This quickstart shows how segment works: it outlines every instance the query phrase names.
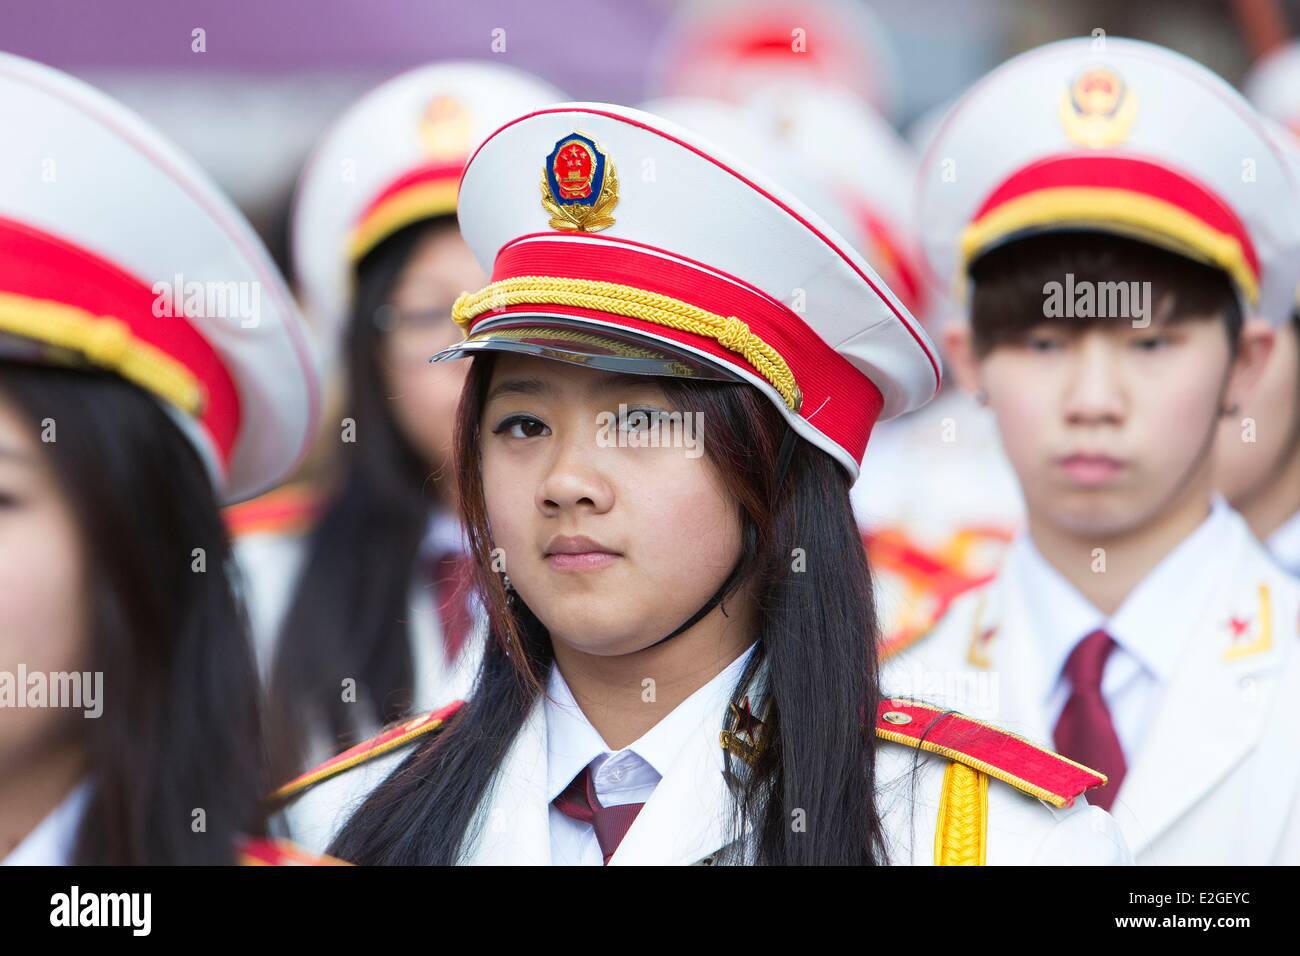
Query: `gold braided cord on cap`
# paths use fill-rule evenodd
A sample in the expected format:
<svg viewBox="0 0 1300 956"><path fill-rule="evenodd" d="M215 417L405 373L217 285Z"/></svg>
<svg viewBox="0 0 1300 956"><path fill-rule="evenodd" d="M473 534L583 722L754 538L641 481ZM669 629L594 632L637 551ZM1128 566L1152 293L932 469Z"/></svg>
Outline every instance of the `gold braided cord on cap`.
<svg viewBox="0 0 1300 956"><path fill-rule="evenodd" d="M204 389L198 378L185 365L151 344L136 338L126 323L112 316L100 316L68 304L0 291L0 332L5 332L80 354L91 364L112 371L191 415L198 416L204 404Z"/></svg>
<svg viewBox="0 0 1300 956"><path fill-rule="evenodd" d="M935 832L934 853L935 866L985 866L987 834L987 775L959 763L949 763L945 771Z"/></svg>
<svg viewBox="0 0 1300 956"><path fill-rule="evenodd" d="M589 309L644 321L716 340L723 347L740 355L764 378L771 383L790 409L798 411L803 399L792 372L777 350L764 341L736 316L723 316L668 296L622 284L595 280L541 276L518 276L491 283L478 292L462 294L453 306L453 319L466 331L475 318L487 312L518 305L557 305Z"/></svg>

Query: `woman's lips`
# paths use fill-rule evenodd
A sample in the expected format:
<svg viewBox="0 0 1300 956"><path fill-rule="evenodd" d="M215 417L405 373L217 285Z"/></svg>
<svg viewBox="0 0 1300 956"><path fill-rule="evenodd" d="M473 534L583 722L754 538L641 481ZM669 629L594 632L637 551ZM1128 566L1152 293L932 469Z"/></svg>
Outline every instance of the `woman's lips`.
<svg viewBox="0 0 1300 956"><path fill-rule="evenodd" d="M606 552L581 552L579 553L559 553L547 555L545 559L548 565L553 569L559 571L581 571L594 570L606 567L622 557L621 556Z"/></svg>
<svg viewBox="0 0 1300 956"><path fill-rule="evenodd" d="M583 536L559 536L552 539L545 549L544 559L551 568L558 571L581 571L596 570L608 566L621 557L619 553L612 551L593 539Z"/></svg>
<svg viewBox="0 0 1300 956"><path fill-rule="evenodd" d="M1058 467L1075 483L1085 485L1099 485L1107 483L1116 478L1127 466L1122 460L1105 455L1077 453L1057 459Z"/></svg>

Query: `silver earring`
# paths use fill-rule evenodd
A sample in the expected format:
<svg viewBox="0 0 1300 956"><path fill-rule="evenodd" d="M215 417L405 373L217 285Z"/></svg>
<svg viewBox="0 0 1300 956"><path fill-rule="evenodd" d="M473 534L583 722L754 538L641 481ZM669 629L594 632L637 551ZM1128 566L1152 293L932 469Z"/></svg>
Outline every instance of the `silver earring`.
<svg viewBox="0 0 1300 956"><path fill-rule="evenodd" d="M1222 414L1225 416L1237 415L1240 410L1239 403L1234 402L1222 410Z"/></svg>
<svg viewBox="0 0 1300 956"><path fill-rule="evenodd" d="M974 399L977 404L981 406L988 406L988 396L987 391L983 388L979 388L974 394Z"/></svg>

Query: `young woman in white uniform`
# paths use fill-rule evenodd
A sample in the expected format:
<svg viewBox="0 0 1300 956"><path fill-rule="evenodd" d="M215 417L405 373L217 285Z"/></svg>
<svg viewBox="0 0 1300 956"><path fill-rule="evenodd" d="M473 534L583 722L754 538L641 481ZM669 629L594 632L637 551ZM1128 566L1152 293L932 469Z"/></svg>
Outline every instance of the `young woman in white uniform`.
<svg viewBox="0 0 1300 956"><path fill-rule="evenodd" d="M927 401L940 382L933 348L894 296L834 232L780 188L719 154L705 140L649 114L602 104L570 104L520 117L489 138L466 168L460 199L461 229L493 282L458 300L454 315L469 337L437 358L474 356L457 419L457 486L492 635L470 700L408 722L281 789L286 798L348 771L365 780L366 798L338 808L333 854L363 864L510 863L554 864L1120 861L1125 853L1106 815L1077 797L1102 777L999 732L883 696L877 681L870 577L847 495L872 423ZM952 763L910 749L922 734L947 745Z"/></svg>
<svg viewBox="0 0 1300 956"><path fill-rule="evenodd" d="M218 505L257 494L291 471L307 446L318 413L319 389L302 321L284 284L249 226L199 169L136 116L79 81L29 60L0 55L0 316L0 859L13 864L209 864L234 862L240 838L262 834L266 825L257 679L244 622L228 573L230 549Z"/></svg>

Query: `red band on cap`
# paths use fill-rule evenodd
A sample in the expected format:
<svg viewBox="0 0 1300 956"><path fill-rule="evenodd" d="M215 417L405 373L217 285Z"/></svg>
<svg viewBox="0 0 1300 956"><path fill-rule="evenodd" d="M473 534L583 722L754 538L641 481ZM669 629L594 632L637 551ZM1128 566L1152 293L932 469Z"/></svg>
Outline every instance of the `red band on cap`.
<svg viewBox="0 0 1300 956"><path fill-rule="evenodd" d="M418 221L455 213L460 178L464 169L464 159L457 161L425 165L403 175L387 186L365 209L357 221L350 241L349 256L357 262L382 242L403 228Z"/></svg>
<svg viewBox="0 0 1300 956"><path fill-rule="evenodd" d="M464 158L458 161L439 163L422 166L403 175L392 182L369 204L358 218L358 222L364 222L381 207L385 206L395 197L415 187L426 185L430 183L453 182L458 185L465 166Z"/></svg>
<svg viewBox="0 0 1300 956"><path fill-rule="evenodd" d="M1186 212L1217 232L1238 240L1247 266L1258 280L1259 261L1247 229L1228 204L1210 189L1186 174L1148 160L1112 154L1099 153L1082 155L1068 154L1044 158L1021 169L1006 180L986 199L972 219L977 222L1014 199L1043 190L1078 187L1119 190L1152 197Z"/></svg>
<svg viewBox="0 0 1300 956"><path fill-rule="evenodd" d="M211 438L224 466L228 465L240 426L241 412L237 385L217 352L184 315L154 316L154 307L159 298L151 287L102 257L57 237L21 223L0 217L0 291L61 304L126 323L132 337L167 354L188 369L201 383L206 397L199 421Z"/></svg>
<svg viewBox="0 0 1300 956"><path fill-rule="evenodd" d="M860 462L870 433L883 405L883 396L869 377L849 363L787 306L746 282L647 246L609 237L577 236L562 238L544 236L522 238L504 247L497 256L492 281L534 275L612 282L666 295L716 314L741 318L756 335L782 355L803 395L799 415ZM547 304L541 307L548 313L567 314L619 325L647 336L684 344L761 379L762 375L743 358L714 339L650 322L583 308ZM484 314L476 323L506 314L535 312L540 307L524 304Z"/></svg>

